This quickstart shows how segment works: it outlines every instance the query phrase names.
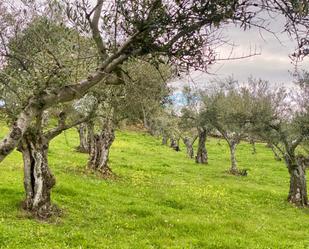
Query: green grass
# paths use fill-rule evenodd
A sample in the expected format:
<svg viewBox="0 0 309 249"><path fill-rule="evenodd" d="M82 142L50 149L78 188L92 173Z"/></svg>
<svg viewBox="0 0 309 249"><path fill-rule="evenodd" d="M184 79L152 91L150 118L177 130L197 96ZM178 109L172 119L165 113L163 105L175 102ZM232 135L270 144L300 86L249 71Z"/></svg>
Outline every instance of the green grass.
<svg viewBox="0 0 309 249"><path fill-rule="evenodd" d="M70 130L53 141L50 147L49 161L53 172L57 179L57 183L52 193L52 199L63 211L63 216L47 224L28 218L20 208L20 201L24 198L21 154L14 152L0 165L0 248L62 249L67 248L112 248L118 249L155 248L274 248L309 248L309 209L297 209L286 202L289 181L287 171L283 163L275 161L271 152L262 144L257 144L257 155L251 155L251 146L245 143L239 145L237 153L240 168L248 168L249 177L235 177L224 172L229 166L229 151L223 140L218 145L218 140L210 139L207 144L209 153L209 165L198 165L186 157L184 148L178 153L165 146L160 146L160 141L148 135L134 132L117 132L117 138L112 148L110 165L119 178L113 181L105 181L93 175L84 173L87 156L73 151L78 142L76 130ZM2 127L0 135L4 135L6 130Z"/></svg>

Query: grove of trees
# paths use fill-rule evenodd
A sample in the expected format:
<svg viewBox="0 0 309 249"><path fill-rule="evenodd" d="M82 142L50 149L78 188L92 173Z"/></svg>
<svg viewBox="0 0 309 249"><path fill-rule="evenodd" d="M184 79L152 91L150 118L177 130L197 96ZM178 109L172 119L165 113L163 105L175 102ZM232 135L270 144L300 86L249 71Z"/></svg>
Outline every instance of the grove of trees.
<svg viewBox="0 0 309 249"><path fill-rule="evenodd" d="M205 144L205 136L200 136L202 127L208 127L208 134L214 136L223 138L226 142L230 150L231 164L230 168L228 172L235 175L247 175L246 169L239 169L237 165L236 154L237 145L242 141L251 142L252 136L261 142L265 142L275 152L275 157L284 160L290 176L290 184L288 197L288 201L299 206L308 206L308 200L306 182L306 169L309 165L308 145L309 135L309 100L308 102L309 81L308 72L303 72L297 79L293 86L295 90L289 90L283 87L276 89L267 82L250 78L246 84L241 85L236 81L231 78L218 82L209 83L213 89L200 90L184 88L184 96L188 96L189 91L198 104L194 112L192 106L192 101L186 101L182 110L179 116L179 129L186 127L187 131L191 131L192 127L196 127L195 133L198 134L199 140L196 158L199 158L201 153L207 156ZM192 111L190 116L188 110ZM197 159L196 163L201 163ZM195 124L198 119L198 125Z"/></svg>
<svg viewBox="0 0 309 249"><path fill-rule="evenodd" d="M207 164L209 155L206 146L207 137L214 134L224 137L230 149L231 161L229 172L236 175L245 175L247 171L238 169L236 157L236 148L241 141L254 137L266 142L284 158L290 177L289 201L300 206L308 206L305 170L308 159L307 145L309 133L309 78L306 72L300 75L296 84L298 91L289 95L287 90L274 91L262 80L249 80L246 85L240 86L235 80L229 79L213 89L183 89L184 104L180 112L175 111L170 97L173 88L166 83L181 73L191 70L206 70L217 61L215 49L223 43L222 30L227 24L239 26L245 31L252 26L272 32L266 23L273 21L272 14L280 15L284 21L284 32L296 40L296 51L290 57L295 63L309 55L309 31L308 4L307 0L262 0L172 1L152 0L130 1L119 0L111 1L98 0L50 1L25 0L18 3L11 1L0 2L0 89L1 117L11 129L0 143L0 163L16 148L22 153L24 165L24 182L26 197L22 207L40 219L48 218L57 211L51 201L50 192L56 181L48 166L48 154L49 142L68 128L77 127L81 139L77 151L89 153L88 169L97 172L104 178L113 177L113 172L108 163L110 149L115 138L115 129L124 122L136 124L141 121L145 129L154 135L163 137L162 143L166 144L169 138L171 147L177 151L181 148L180 140L185 144L188 156L200 164ZM197 153L194 155L194 143L198 139Z"/></svg>

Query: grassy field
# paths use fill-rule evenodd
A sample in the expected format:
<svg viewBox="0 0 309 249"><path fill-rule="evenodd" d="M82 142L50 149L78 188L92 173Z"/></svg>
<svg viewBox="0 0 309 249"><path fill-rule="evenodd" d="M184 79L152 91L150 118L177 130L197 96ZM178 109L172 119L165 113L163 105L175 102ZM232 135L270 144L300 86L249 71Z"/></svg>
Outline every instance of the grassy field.
<svg viewBox="0 0 309 249"><path fill-rule="evenodd" d="M22 163L20 154L16 151L0 164L0 248L62 249L67 248L113 248L117 249L128 248L132 249L161 248L250 248L293 248L298 249L309 248L309 210L294 208L285 201L288 191L288 173L283 163L275 161L271 152L262 144L257 144L257 155L252 155L250 145L244 143L239 146L237 155L240 167L249 169L249 177L237 177L229 175L224 171L229 167L229 157L227 147L223 141L210 139L207 144L209 152L209 165L197 165L191 160L186 158L184 147L179 154L164 146L160 145L160 141L145 134L133 132L117 132L117 138L112 148L110 165L119 178L113 181L105 181L84 171L87 156L73 151L78 142L77 132L70 130L53 141L50 147L50 166L58 181L52 193L52 199L63 211L63 216L48 223L43 223L29 218L20 208L20 202L24 197L22 176ZM0 136L7 132L2 127Z"/></svg>

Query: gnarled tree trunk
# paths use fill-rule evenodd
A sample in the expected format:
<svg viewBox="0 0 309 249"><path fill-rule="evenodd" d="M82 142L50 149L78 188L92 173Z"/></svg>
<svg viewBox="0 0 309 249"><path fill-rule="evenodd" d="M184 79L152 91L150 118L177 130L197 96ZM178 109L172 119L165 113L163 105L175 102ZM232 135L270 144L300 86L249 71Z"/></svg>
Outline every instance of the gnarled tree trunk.
<svg viewBox="0 0 309 249"><path fill-rule="evenodd" d="M306 183L305 166L301 159L297 160L294 155L287 155L286 154L285 159L288 169L290 176L290 186L288 198L288 201L298 206L308 206L307 186Z"/></svg>
<svg viewBox="0 0 309 249"><path fill-rule="evenodd" d="M249 142L252 146L252 154L256 154L256 144L254 138L249 138Z"/></svg>
<svg viewBox="0 0 309 249"><path fill-rule="evenodd" d="M24 134L22 139L19 144L18 149L22 154L24 165L24 186L26 194L26 198L23 202L23 208L32 213L36 218L45 219L60 211L53 205L52 205L50 196L52 187L55 185L56 181L48 166L48 154L49 142L65 130L75 126L90 117L79 120L68 125L65 124L66 116L62 111L59 115L58 126L43 133L42 122L42 111L37 117L36 126L32 127Z"/></svg>
<svg viewBox="0 0 309 249"><path fill-rule="evenodd" d="M194 150L193 146L194 140L192 142L188 137L184 137L186 138L183 138L183 141L186 147L187 151L187 156L190 158L194 158Z"/></svg>
<svg viewBox="0 0 309 249"><path fill-rule="evenodd" d="M88 147L88 151L89 155L91 153L91 149L94 143L94 138L95 134L94 129L94 123L92 121L88 121L90 122L87 122L87 139Z"/></svg>
<svg viewBox="0 0 309 249"><path fill-rule="evenodd" d="M142 110L143 120L143 125L145 129L149 131L150 129L149 123L148 123L146 111L143 105L141 106Z"/></svg>
<svg viewBox="0 0 309 249"><path fill-rule="evenodd" d="M45 219L51 216L55 212L55 207L51 203L50 193L53 186L55 185L56 181L49 168L48 163L48 141L42 135L36 134L26 134L23 138L19 146L19 151L22 153L24 165L24 186L26 193L26 197L22 205L25 210L31 212L35 216L41 219Z"/></svg>
<svg viewBox="0 0 309 249"><path fill-rule="evenodd" d="M89 151L89 146L87 130L87 124L85 123L83 123L79 125L77 129L79 134L79 138L80 142L78 148L77 146L77 151L84 153L88 153Z"/></svg>
<svg viewBox="0 0 309 249"><path fill-rule="evenodd" d="M101 173L104 178L107 178L113 176L112 170L111 169L108 165L109 155L110 148L115 138L114 129L110 128L106 128L99 134L94 135L90 148L90 157L88 163L88 168L97 171Z"/></svg>
<svg viewBox="0 0 309 249"><path fill-rule="evenodd" d="M174 149L176 151L180 151L179 143L179 139L174 139L176 138L172 137L170 139L170 147Z"/></svg>
<svg viewBox="0 0 309 249"><path fill-rule="evenodd" d="M206 148L206 144L207 132L205 129L199 129L198 132L198 147L197 154L195 158L196 163L204 164L208 164L208 153Z"/></svg>
<svg viewBox="0 0 309 249"><path fill-rule="evenodd" d="M227 144L229 144L230 152L231 165L230 169L230 173L234 174L238 174L238 170L236 156L236 148L238 144L237 142L233 141L232 141Z"/></svg>
<svg viewBox="0 0 309 249"><path fill-rule="evenodd" d="M163 135L162 138L162 145L167 145L168 139L166 135Z"/></svg>

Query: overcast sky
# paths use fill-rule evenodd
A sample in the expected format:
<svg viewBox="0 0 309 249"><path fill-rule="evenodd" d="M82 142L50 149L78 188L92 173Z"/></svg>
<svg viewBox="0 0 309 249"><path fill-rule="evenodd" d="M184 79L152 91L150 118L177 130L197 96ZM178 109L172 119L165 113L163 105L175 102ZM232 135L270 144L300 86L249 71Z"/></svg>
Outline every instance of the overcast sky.
<svg viewBox="0 0 309 249"><path fill-rule="evenodd" d="M176 88L177 87L193 80L196 84L203 84L211 78L223 78L232 75L241 82L245 81L251 75L256 78L261 78L277 84L288 84L294 80L290 72L294 72L295 67L291 62L289 55L295 51L296 42L294 41L285 34L281 32L282 28L283 22L278 21L271 24L272 30L276 31L280 42L271 34L264 31L262 35L256 27L245 31L235 27L231 27L225 28L226 34L230 41L235 45L233 51L233 56L237 57L249 54L255 50L262 54L248 58L239 60L221 61L218 62L208 70L212 74L207 74L200 72L192 72L189 76L185 76L181 79L176 80L173 84ZM217 50L218 56L222 58L227 57L230 53L231 47L224 46ZM309 59L307 59L299 65L299 69L305 69L309 70Z"/></svg>

